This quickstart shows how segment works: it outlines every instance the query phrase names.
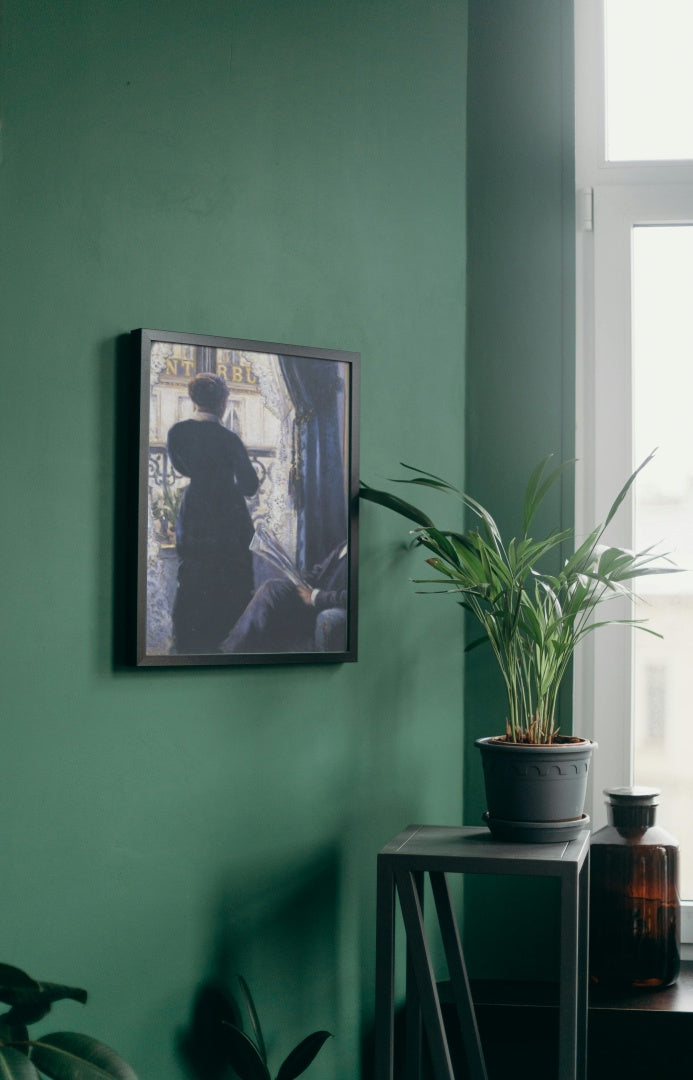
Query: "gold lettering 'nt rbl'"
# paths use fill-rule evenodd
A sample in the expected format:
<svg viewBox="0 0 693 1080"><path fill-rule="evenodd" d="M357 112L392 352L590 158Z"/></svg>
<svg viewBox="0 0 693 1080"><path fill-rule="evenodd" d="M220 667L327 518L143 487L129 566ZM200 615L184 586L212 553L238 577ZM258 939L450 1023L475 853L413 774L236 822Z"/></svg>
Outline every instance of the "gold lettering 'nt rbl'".
<svg viewBox="0 0 693 1080"><path fill-rule="evenodd" d="M221 363L217 364L217 374L221 375L228 384L253 386L257 385L258 380L249 367L240 365L232 365ZM191 379L197 372L196 361L177 357L168 357L166 361L165 373L168 377Z"/></svg>
<svg viewBox="0 0 693 1080"><path fill-rule="evenodd" d="M237 384L253 385L257 384L257 378L247 366L235 365L227 365L221 363L217 365L217 373L223 376L227 383Z"/></svg>
<svg viewBox="0 0 693 1080"><path fill-rule="evenodd" d="M191 378L196 372L196 366L193 360L172 357L166 358L166 375L174 377L178 377Z"/></svg>

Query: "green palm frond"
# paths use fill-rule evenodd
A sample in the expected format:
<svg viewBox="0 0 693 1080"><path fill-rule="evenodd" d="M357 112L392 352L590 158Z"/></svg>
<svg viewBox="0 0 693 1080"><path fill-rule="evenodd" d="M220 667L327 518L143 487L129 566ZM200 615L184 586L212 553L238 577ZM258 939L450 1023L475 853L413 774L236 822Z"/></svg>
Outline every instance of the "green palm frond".
<svg viewBox="0 0 693 1080"><path fill-rule="evenodd" d="M362 484L361 497L385 506L416 523L415 542L429 553L425 560L438 577L414 579L416 584L434 586L426 591L449 594L479 622L483 636L467 646L467 652L485 641L491 645L506 689L508 707L507 730L512 741L550 743L558 732L556 712L559 691L578 643L601 626L620 624L654 633L639 619L595 618L595 612L602 604L619 597L634 598L633 584L649 575L681 572L662 554L649 547L638 552L602 543L607 528L626 498L637 476L651 459L652 453L633 471L613 502L606 517L566 559L558 571L550 572L545 561L572 538L572 530L554 530L543 538L533 538L528 531L548 493L573 461L550 467L551 456L541 461L530 475L524 495L521 532L506 543L494 518L478 501L445 479L410 465L402 465L411 475L395 481L453 495L475 517L476 526L465 531L439 528L425 512L391 494Z"/></svg>

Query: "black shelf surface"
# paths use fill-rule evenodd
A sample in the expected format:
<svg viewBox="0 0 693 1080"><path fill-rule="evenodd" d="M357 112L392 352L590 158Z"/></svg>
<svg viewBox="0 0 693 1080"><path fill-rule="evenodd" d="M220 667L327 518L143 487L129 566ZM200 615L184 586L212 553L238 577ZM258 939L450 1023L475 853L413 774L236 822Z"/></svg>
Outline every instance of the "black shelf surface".
<svg viewBox="0 0 693 1080"><path fill-rule="evenodd" d="M693 1043L693 961L683 961L677 984L661 990L630 992L610 992L594 987L590 990L588 1017L588 1080L614 1080L615 1076L636 1080L658 1080L665 1076L691 1080L693 1069L690 1060ZM518 1061L532 1060L532 1080L554 1080L556 1073L558 1018L558 987L556 983L520 981L471 980L472 994L488 1068L489 1080L506 1080L517 1073ZM450 1024L454 1025L447 982L439 985L440 997Z"/></svg>
<svg viewBox="0 0 693 1080"><path fill-rule="evenodd" d="M693 1015L693 961L682 961L679 978L673 986L657 990L615 991L592 986L590 990L589 1003L589 1012L649 1012L683 1014ZM558 1003L558 987L556 983L507 980L471 980L474 1002L481 1006L504 1006L510 1008L556 1008ZM441 986L441 999L448 1000L448 987L444 982Z"/></svg>
<svg viewBox="0 0 693 1080"><path fill-rule="evenodd" d="M633 1012L662 1012L693 1015L693 961L682 961L679 978L673 986L657 990L643 990L624 992L616 992L593 987L590 993L590 1009L595 1010Z"/></svg>

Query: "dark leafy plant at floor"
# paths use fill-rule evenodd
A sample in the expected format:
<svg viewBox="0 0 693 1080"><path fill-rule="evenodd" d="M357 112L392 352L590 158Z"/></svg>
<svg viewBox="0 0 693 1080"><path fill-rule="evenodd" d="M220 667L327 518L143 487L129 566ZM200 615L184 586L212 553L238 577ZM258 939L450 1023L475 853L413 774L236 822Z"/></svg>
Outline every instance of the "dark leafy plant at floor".
<svg viewBox="0 0 693 1080"><path fill-rule="evenodd" d="M244 1032L240 1026L228 1021L224 1022L225 1039L229 1063L241 1080L271 1080L267 1062L267 1052L257 1012L249 989L244 979L238 975L238 982L244 1007L252 1034L252 1038ZM327 1039L331 1037L330 1031L320 1030L307 1036L289 1053L282 1063L276 1075L276 1080L293 1080L304 1072L312 1062Z"/></svg>
<svg viewBox="0 0 693 1080"><path fill-rule="evenodd" d="M114 1050L94 1038L80 1033L60 1031L33 1039L29 1037L28 1026L41 1020L48 1014L54 1002L68 998L86 1004L87 992L82 989L37 981L20 969L0 963L0 1000L11 1007L0 1018L0 1075L6 1080L39 1080L40 1073L54 1080L104 1080L109 1077L115 1080L137 1080L134 1071Z"/></svg>
<svg viewBox="0 0 693 1080"><path fill-rule="evenodd" d="M241 976L237 976L239 1001L225 988L213 983L204 984L198 992L194 1006L192 1024L181 1040L180 1048L191 1071L196 1075L207 1080L228 1075L229 1068L241 1080L272 1080L266 1046L256 1008L248 985ZM305 1072L332 1033L321 1030L308 1035L291 1051L280 1065L275 1080L292 1080Z"/></svg>
<svg viewBox="0 0 693 1080"><path fill-rule="evenodd" d="M205 980L197 989L193 1000L190 1020L185 1028L180 1031L177 1042L177 1048L191 1080L228 1080L230 1070L227 1060L227 1050L223 1022L229 1022L242 1028L243 1024L239 1006L224 978L212 977Z"/></svg>

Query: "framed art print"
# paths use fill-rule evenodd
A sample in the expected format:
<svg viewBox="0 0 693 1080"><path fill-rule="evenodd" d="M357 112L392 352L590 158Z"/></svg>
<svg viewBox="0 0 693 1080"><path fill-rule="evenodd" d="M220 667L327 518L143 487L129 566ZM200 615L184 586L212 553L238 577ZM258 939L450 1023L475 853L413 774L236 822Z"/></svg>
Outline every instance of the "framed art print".
<svg viewBox="0 0 693 1080"><path fill-rule="evenodd" d="M133 350L141 368L137 637L137 664L144 666L343 662L357 659L358 353L138 328L132 332Z"/></svg>

